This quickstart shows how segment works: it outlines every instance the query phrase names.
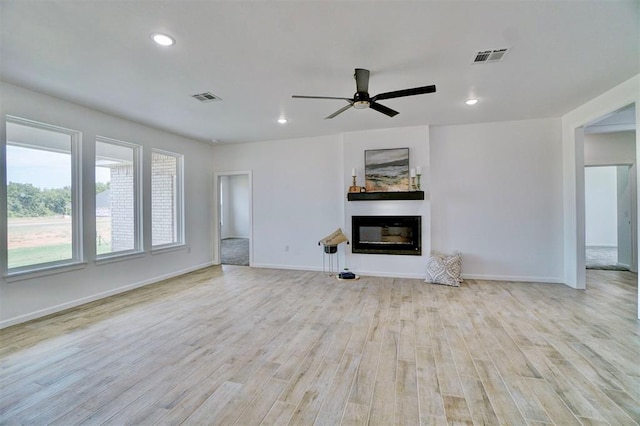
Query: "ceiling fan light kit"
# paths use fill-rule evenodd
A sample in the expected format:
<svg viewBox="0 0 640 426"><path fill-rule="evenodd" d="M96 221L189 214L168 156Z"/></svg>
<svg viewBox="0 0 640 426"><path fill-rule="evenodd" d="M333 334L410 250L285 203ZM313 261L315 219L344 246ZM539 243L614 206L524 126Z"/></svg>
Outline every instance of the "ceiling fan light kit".
<svg viewBox="0 0 640 426"><path fill-rule="evenodd" d="M165 47L171 46L175 44L175 39L172 37L166 34L160 33L152 33L151 36L152 40L159 45Z"/></svg>
<svg viewBox="0 0 640 426"><path fill-rule="evenodd" d="M435 85L424 86L420 87L389 92L386 92L370 97L368 90L370 71L362 68L356 68L354 72L354 77L356 81L356 92L352 98L294 95L293 98L315 99L326 99L343 100L349 103L324 119L331 119L345 111L351 108L360 109L370 108L390 117L394 117L398 112L379 103L376 101L380 100L434 93L436 89Z"/></svg>

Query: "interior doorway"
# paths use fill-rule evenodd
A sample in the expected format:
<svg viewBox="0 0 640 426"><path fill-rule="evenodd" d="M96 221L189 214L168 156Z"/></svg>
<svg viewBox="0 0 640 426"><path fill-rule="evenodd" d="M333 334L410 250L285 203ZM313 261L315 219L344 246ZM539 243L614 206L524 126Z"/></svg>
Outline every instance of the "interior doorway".
<svg viewBox="0 0 640 426"><path fill-rule="evenodd" d="M633 270L633 261L635 253L632 222L635 216L635 211L632 200L635 192L631 177L636 174L631 165L617 165L615 166L589 166L585 168L585 253L587 269L610 270Z"/></svg>
<svg viewBox="0 0 640 426"><path fill-rule="evenodd" d="M576 163L584 172L583 176L576 179L576 186L583 196L578 196L578 223L582 223L582 232L578 231L577 240L578 288L585 288L586 284L584 272L586 263L586 247L590 244L587 242L586 205L587 189L586 185L587 173L586 166L616 166L614 174L616 185L621 186L615 191L628 191L628 199L626 194L621 194L620 198L625 203L629 202L630 206L621 206L616 203L616 208L621 214L615 213L615 221L626 222L616 226L617 239L615 244L631 245L630 260L628 251L622 254L622 260L616 248L616 263L629 264L631 272L637 272L638 264L638 242L637 193L636 150L637 143L636 130L636 104L632 103L587 123L575 129L575 137L576 147L581 150L576 152ZM582 264L582 273L579 272Z"/></svg>
<svg viewBox="0 0 640 426"><path fill-rule="evenodd" d="M241 171L239 172L229 172L217 174L215 180L216 184L217 216L217 249L219 263L229 265L252 266L252 210L251 206L252 200L252 189L251 172Z"/></svg>

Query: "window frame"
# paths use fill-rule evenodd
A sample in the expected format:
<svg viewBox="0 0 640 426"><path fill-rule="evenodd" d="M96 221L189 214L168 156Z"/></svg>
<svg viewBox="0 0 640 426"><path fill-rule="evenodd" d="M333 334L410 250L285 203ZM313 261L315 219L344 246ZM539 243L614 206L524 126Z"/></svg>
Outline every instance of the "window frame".
<svg viewBox="0 0 640 426"><path fill-rule="evenodd" d="M185 246L185 237L184 210L185 206L184 193L184 155L169 151L158 149L151 149L151 153L150 170L151 174L150 183L150 199L151 203L150 210L150 244L152 254L160 252L173 250ZM153 245L153 229L154 225L153 218L153 154L155 153L162 155L174 157L176 161L175 193L174 198L176 202L174 223L176 236L175 241L168 243Z"/></svg>
<svg viewBox="0 0 640 426"><path fill-rule="evenodd" d="M118 260L130 257L136 257L144 252L143 227L143 213L142 209L143 203L143 191L141 175L143 166L142 162L143 152L143 147L140 145L112 138L97 135L95 139L96 151L98 142L121 146L133 149L133 169L134 175L133 179L134 215L134 249L124 250L102 254L97 254L97 243L94 237L95 260L97 264L106 263L112 260ZM93 195L96 196L95 191L95 176L94 178L94 188ZM94 164L97 158L97 153L94 157ZM94 218L95 216L95 209L94 207ZM96 228L93 232L97 232Z"/></svg>
<svg viewBox="0 0 640 426"><path fill-rule="evenodd" d="M82 132L77 130L67 128L7 114L3 124L4 130L2 163L5 167L5 172L2 177L2 225L3 231L2 240L2 251L1 255L3 261L2 272L9 282L10 278L19 279L26 279L79 268L86 264L84 256L83 233L82 172ZM9 123L65 134L70 137L71 190L71 231L72 255L71 259L41 263L12 268L8 267L8 239L9 235L8 224L7 187L8 183L6 149L9 144L6 127Z"/></svg>

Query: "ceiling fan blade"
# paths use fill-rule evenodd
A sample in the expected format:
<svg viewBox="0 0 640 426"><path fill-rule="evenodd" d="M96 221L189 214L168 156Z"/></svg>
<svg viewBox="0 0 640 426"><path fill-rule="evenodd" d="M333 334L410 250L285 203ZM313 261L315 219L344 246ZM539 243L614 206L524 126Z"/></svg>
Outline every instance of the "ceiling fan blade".
<svg viewBox="0 0 640 426"><path fill-rule="evenodd" d="M365 69L356 68L355 70L354 77L356 81L357 92L362 93L368 93L368 87L369 81L370 71Z"/></svg>
<svg viewBox="0 0 640 426"><path fill-rule="evenodd" d="M381 104L374 102L370 102L369 108L373 109L386 115L390 117L394 117L396 115L400 113L398 112Z"/></svg>
<svg viewBox="0 0 640 426"><path fill-rule="evenodd" d="M326 119L331 119L335 117L345 111L349 109L353 106L353 103L350 103L350 104L338 110L325 118Z"/></svg>
<svg viewBox="0 0 640 426"><path fill-rule="evenodd" d="M414 88L395 91L382 93L377 95L372 98L372 101L402 97L418 95L423 94L432 93L436 91L436 85L429 85L431 86L426 86Z"/></svg>
<svg viewBox="0 0 640 426"><path fill-rule="evenodd" d="M350 102L354 101L350 98L340 97L336 97L316 96L311 96L293 95L292 98L312 99L326 99L345 100Z"/></svg>

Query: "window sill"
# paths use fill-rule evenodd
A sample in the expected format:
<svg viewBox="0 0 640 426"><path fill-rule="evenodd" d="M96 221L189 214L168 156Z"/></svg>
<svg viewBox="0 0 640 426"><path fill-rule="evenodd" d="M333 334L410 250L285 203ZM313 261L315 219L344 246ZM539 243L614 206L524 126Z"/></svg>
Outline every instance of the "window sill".
<svg viewBox="0 0 640 426"><path fill-rule="evenodd" d="M95 260L95 264L98 266L108 264L124 261L145 257L146 253L142 251L137 251L135 252L118 253L107 255L103 255Z"/></svg>
<svg viewBox="0 0 640 426"><path fill-rule="evenodd" d="M151 254L154 255L161 254L174 251L183 250L187 248L186 244L182 243L178 243L180 244L174 244L159 246L156 247L151 249Z"/></svg>
<svg viewBox="0 0 640 426"><path fill-rule="evenodd" d="M75 263L68 263L59 265L36 268L15 272L8 272L5 276L7 283L27 280L57 274L83 269L87 266L87 262L77 262Z"/></svg>

